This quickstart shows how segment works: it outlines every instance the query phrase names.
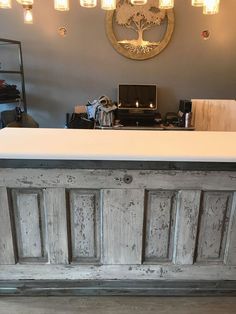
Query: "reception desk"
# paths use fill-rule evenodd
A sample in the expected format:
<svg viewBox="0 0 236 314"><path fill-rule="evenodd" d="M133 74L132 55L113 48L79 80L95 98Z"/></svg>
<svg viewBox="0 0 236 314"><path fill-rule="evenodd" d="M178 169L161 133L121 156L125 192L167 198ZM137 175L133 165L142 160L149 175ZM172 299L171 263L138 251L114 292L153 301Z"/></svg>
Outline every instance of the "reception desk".
<svg viewBox="0 0 236 314"><path fill-rule="evenodd" d="M2 129L0 133L0 295L15 294L113 294L128 293L157 295L195 293L236 294L236 133L141 131L34 129Z"/></svg>

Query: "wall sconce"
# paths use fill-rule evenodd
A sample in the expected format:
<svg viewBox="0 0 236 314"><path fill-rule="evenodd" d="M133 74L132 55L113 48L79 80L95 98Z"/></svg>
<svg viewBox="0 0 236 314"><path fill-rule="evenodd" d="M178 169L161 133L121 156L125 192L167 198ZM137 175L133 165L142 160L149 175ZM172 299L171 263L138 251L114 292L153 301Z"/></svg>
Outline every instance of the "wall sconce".
<svg viewBox="0 0 236 314"><path fill-rule="evenodd" d="M201 35L204 40L208 40L210 37L210 31L209 30L206 30L202 31Z"/></svg>
<svg viewBox="0 0 236 314"><path fill-rule="evenodd" d="M62 37L66 37L67 35L67 28L63 26L63 27L58 28L58 34Z"/></svg>
<svg viewBox="0 0 236 314"><path fill-rule="evenodd" d="M11 0L0 0L0 8L6 9L10 9L12 7L11 2Z"/></svg>
<svg viewBox="0 0 236 314"><path fill-rule="evenodd" d="M55 10L64 11L69 11L69 0L54 0L54 6Z"/></svg>

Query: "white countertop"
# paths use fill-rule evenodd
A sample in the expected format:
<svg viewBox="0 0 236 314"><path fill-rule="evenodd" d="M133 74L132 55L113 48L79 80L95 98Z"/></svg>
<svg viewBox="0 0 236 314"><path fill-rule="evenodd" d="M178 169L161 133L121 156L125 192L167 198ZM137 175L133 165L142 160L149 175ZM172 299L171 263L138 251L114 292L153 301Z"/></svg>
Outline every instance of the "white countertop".
<svg viewBox="0 0 236 314"><path fill-rule="evenodd" d="M105 160L150 161L188 161L211 162L236 162L236 132L205 132L171 131L109 130L83 130L61 129L35 129L13 128L0 129L0 159L39 159L62 160Z"/></svg>

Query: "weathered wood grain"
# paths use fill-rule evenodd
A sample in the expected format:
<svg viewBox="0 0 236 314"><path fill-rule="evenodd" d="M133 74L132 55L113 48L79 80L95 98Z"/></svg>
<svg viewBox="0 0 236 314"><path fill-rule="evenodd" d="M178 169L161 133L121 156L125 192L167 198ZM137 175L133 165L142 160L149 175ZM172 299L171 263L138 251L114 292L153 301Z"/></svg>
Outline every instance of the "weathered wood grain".
<svg viewBox="0 0 236 314"><path fill-rule="evenodd" d="M236 265L236 192L235 194L234 192L233 197L231 212L229 224L227 240L225 254L225 258L224 260L226 264L231 265Z"/></svg>
<svg viewBox="0 0 236 314"><path fill-rule="evenodd" d="M236 280L235 207L235 197L228 215L223 218L227 202L214 201L218 213L213 218L203 215L208 227L202 226L198 219L201 194L218 193L222 195L233 195L236 190L236 176L234 171L211 172L199 171L151 170L69 169L0 169L0 184L3 188L5 202L4 209L8 208L7 190L25 191L16 194L15 206L19 209L25 223L16 224L25 235L30 222L29 213L34 220L32 226L33 237L27 240L20 262L28 255L35 255L30 259L38 265L0 265L0 279L60 279L64 280L75 279L95 280L111 279L184 280L204 279L215 280ZM204 259L204 264L199 262L192 265L195 260L197 231L198 225L205 232L220 219L222 228L210 237L216 236L213 247L220 247L220 263L213 263L212 254ZM48 253L48 262L54 265L40 265L40 241L37 242L36 247L31 250L34 239L39 239L39 225L43 223L39 218L41 205L37 205L37 197L32 194L28 195L26 191L38 191L42 190L43 207L46 213L45 226L45 249ZM134 179L129 184L125 183L124 175L131 175ZM222 225L228 226L227 236L219 237L224 228ZM147 200L146 219L144 221L144 208ZM100 236L102 240L100 250L98 240ZM101 192L101 203L98 196ZM99 206L101 211L101 216L99 216ZM144 196L148 194L148 201ZM101 222L101 231L98 230ZM101 259L98 258L101 250ZM214 256L214 262L218 260Z"/></svg>
<svg viewBox="0 0 236 314"><path fill-rule="evenodd" d="M144 211L144 191L135 189L134 190L122 189L108 189L103 191L103 242L103 264L141 264L142 252L143 211Z"/></svg>
<svg viewBox="0 0 236 314"><path fill-rule="evenodd" d="M12 192L13 207L16 236L18 259L19 262L38 262L47 261L47 255L45 239L46 235L45 222L45 212L43 206L42 192L40 190L22 189L13 189Z"/></svg>
<svg viewBox="0 0 236 314"><path fill-rule="evenodd" d="M192 109L193 115L192 122L195 127L197 131L236 131L236 100L203 100L199 99L197 100L192 100Z"/></svg>
<svg viewBox="0 0 236 314"><path fill-rule="evenodd" d="M0 187L0 265L7 264L15 264L15 257L13 245L13 239L12 234L13 236L11 225L11 224L8 201L7 191L6 187Z"/></svg>
<svg viewBox="0 0 236 314"><path fill-rule="evenodd" d="M236 191L236 176L235 172L229 172L225 171L222 176L218 171L185 171L165 170L161 171L155 170L108 170L95 169L91 170L85 169L6 169L0 169L0 186L6 186L14 188L28 188L63 187L69 189L75 188L81 189L98 189L116 188L145 189L149 190L153 189L168 190L191 190L211 190L232 191ZM126 174L133 176L134 180L128 186L123 179Z"/></svg>
<svg viewBox="0 0 236 314"><path fill-rule="evenodd" d="M146 219L145 236L145 252L144 261L147 262L155 262L153 263L171 261L173 254L173 247L174 233L176 210L176 204L175 191L149 191L147 197Z"/></svg>
<svg viewBox="0 0 236 314"><path fill-rule="evenodd" d="M70 204L71 237L72 247L72 261L83 262L98 262L100 257L100 219L99 192L95 190L71 190L69 194Z"/></svg>
<svg viewBox="0 0 236 314"><path fill-rule="evenodd" d="M177 264L194 264L194 256L197 234L198 220L200 204L201 191L182 190L178 193L177 206L176 230L175 237L175 241L174 262Z"/></svg>
<svg viewBox="0 0 236 314"><path fill-rule="evenodd" d="M66 201L65 192L65 188L48 188L44 190L44 196L45 204L47 219L47 231L48 239L47 237L48 248L49 262L52 264L68 264L68 243L67 220Z"/></svg>
<svg viewBox="0 0 236 314"><path fill-rule="evenodd" d="M170 265L166 263L162 265L96 265L81 265L77 264L69 265L37 265L37 267L34 265L2 265L0 268L0 280L25 280L29 279L40 280L61 280L65 279L70 280L137 280L141 279L152 280L216 280L236 280L236 266L216 265L203 265L195 264L194 266L190 265Z"/></svg>
<svg viewBox="0 0 236 314"><path fill-rule="evenodd" d="M232 199L232 194L224 192L203 192L203 200L201 209L201 213L199 234L197 256L197 262L218 262L216 261L223 262L224 258L225 250L226 237L227 233L229 216L229 208L231 207Z"/></svg>

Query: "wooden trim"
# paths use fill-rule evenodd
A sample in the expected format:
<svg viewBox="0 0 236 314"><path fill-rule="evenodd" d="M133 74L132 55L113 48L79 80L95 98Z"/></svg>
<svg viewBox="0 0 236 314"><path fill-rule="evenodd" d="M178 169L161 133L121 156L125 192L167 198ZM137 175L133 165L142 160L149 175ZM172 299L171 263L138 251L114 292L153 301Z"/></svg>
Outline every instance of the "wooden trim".
<svg viewBox="0 0 236 314"><path fill-rule="evenodd" d="M190 170L195 171L236 171L236 162L196 162L174 161L115 161L109 160L105 161L101 160L52 160L26 159L0 159L0 168L14 168L37 169L42 169L40 168L49 169L115 169L140 170L177 170L186 171Z"/></svg>
<svg viewBox="0 0 236 314"><path fill-rule="evenodd" d="M220 281L225 280L234 280L236 283L236 266L232 266L215 264L203 265L205 264L185 265L176 265L165 263L157 265L93 265L84 265L80 264L60 265L51 264L39 265L24 265L20 264L12 265L0 265L0 280L18 280L22 281L27 279L36 280L94 280L95 278L98 280L152 280L175 281L179 280L183 281L206 280Z"/></svg>
<svg viewBox="0 0 236 314"><path fill-rule="evenodd" d="M57 281L41 280L36 281L28 280L22 281L0 281L0 296L79 296L84 295L88 296L119 295L161 296L236 296L236 281L230 281L166 281L168 282L153 280L146 281L142 280L117 280L119 281L109 280L102 281L98 280L80 281L56 280Z"/></svg>

